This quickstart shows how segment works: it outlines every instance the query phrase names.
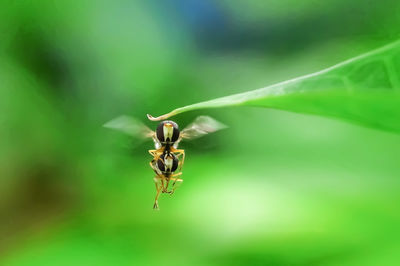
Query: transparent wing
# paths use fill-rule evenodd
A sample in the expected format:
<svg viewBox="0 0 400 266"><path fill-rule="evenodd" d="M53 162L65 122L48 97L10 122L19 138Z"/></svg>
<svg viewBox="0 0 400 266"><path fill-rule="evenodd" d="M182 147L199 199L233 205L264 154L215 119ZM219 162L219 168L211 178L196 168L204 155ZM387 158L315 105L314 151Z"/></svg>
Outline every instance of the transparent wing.
<svg viewBox="0 0 400 266"><path fill-rule="evenodd" d="M138 120L132 117L124 115L115 118L103 125L104 127L113 129L122 132L131 136L143 139L150 138L154 138L155 133L149 128L141 122Z"/></svg>
<svg viewBox="0 0 400 266"><path fill-rule="evenodd" d="M208 116L199 116L190 124L184 129L181 132L181 138L186 139L192 139L200 137L207 134L215 132L222 129L227 128L227 126L212 118Z"/></svg>

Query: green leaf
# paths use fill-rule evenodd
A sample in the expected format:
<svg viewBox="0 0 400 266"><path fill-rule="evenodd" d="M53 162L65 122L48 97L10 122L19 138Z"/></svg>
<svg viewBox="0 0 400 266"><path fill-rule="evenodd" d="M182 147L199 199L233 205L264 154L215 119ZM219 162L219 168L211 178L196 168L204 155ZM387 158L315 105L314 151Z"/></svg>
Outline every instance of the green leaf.
<svg viewBox="0 0 400 266"><path fill-rule="evenodd" d="M273 108L297 112L338 118L370 127L400 133L400 40L388 45L348 60L318 72L293 79L259 89L198 103L179 108L159 117L147 116L151 120L156 121L165 119L174 115L189 111L207 108L217 108L231 106L253 106Z"/></svg>

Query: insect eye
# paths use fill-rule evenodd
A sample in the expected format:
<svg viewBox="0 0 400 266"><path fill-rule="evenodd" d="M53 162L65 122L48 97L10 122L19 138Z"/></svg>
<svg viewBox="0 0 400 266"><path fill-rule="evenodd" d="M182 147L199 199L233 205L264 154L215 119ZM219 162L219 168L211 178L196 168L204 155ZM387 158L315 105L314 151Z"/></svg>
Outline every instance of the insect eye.
<svg viewBox="0 0 400 266"><path fill-rule="evenodd" d="M179 137L180 132L178 126L175 122L171 121L162 121L158 126L156 130L156 135L158 140L162 143L173 143L177 141Z"/></svg>
<svg viewBox="0 0 400 266"><path fill-rule="evenodd" d="M161 156L157 161L157 165L160 170L160 171L165 172L165 164L163 163L163 159L161 159Z"/></svg>
<svg viewBox="0 0 400 266"><path fill-rule="evenodd" d="M170 173L174 172L177 169L179 161L177 157L173 154L171 153L167 155L165 154L163 154L157 161L157 165L160 170L160 171Z"/></svg>
<svg viewBox="0 0 400 266"><path fill-rule="evenodd" d="M178 160L176 156L174 154L173 161L173 166L172 164L171 172L175 172L177 169L179 161Z"/></svg>

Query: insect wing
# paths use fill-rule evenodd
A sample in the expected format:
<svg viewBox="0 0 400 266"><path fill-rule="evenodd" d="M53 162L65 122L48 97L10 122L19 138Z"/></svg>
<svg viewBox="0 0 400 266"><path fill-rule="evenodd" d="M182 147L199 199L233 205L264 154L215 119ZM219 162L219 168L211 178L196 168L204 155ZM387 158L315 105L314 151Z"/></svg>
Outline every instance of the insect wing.
<svg viewBox="0 0 400 266"><path fill-rule="evenodd" d="M143 139L150 138L154 138L155 133L149 128L141 122L139 120L135 119L132 117L124 115L123 115L113 119L105 124L103 126L107 128L113 129L124 133L131 136Z"/></svg>
<svg viewBox="0 0 400 266"><path fill-rule="evenodd" d="M211 133L215 132L222 129L227 128L227 126L212 118L208 116L199 116L181 132L181 138L186 139L194 139L205 135Z"/></svg>

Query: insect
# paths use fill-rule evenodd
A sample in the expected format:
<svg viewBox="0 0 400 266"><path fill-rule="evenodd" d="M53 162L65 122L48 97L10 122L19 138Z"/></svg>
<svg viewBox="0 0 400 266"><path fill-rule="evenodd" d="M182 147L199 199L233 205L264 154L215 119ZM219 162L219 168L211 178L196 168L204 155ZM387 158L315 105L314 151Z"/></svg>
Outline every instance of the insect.
<svg viewBox="0 0 400 266"><path fill-rule="evenodd" d="M184 139L194 139L221 129L226 128L226 126L212 118L208 116L199 116L190 124L180 132L178 124L170 120L163 121L159 123L155 131L152 130L139 121L131 117L123 115L110 121L103 126L120 131L143 140L151 138L154 143L154 149L149 150L150 155L153 157L150 163L151 167L156 174L154 178L156 189L156 195L153 208L159 210L158 199L161 193L166 193L171 195L175 192L177 185L183 182L182 176L182 169L185 158L185 151L182 149L178 149L179 143Z"/></svg>

